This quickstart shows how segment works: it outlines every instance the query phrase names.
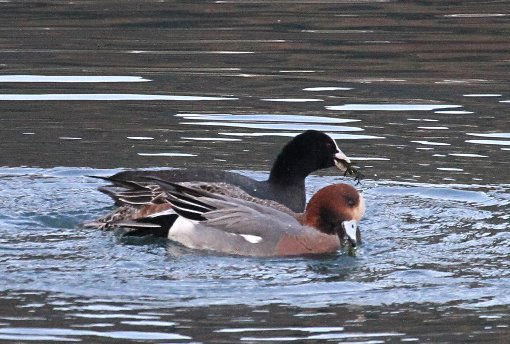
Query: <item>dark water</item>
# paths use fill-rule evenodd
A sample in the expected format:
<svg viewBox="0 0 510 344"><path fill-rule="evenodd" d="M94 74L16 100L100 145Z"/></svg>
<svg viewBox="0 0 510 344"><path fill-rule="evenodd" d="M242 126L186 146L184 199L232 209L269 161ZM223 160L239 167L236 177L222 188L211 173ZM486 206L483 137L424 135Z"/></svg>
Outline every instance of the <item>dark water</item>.
<svg viewBox="0 0 510 344"><path fill-rule="evenodd" d="M27 2L0 2L0 275L0 341L31 342L263 342L440 342L506 343L510 334L510 211L510 38L510 7L506 1L405 2L385 1L247 1L153 2L149 1ZM311 127L335 136L342 150L355 159L367 177L361 186L367 201L367 213L362 223L364 242L354 258L340 253L322 257L256 259L225 256L187 250L162 241L123 239L117 234L81 228L80 224L108 211L111 202L95 190L101 183L85 175L114 173L120 168L201 166L238 170L257 178L264 178L277 151L290 137ZM308 178L308 194L329 183L347 180L328 169Z"/></svg>

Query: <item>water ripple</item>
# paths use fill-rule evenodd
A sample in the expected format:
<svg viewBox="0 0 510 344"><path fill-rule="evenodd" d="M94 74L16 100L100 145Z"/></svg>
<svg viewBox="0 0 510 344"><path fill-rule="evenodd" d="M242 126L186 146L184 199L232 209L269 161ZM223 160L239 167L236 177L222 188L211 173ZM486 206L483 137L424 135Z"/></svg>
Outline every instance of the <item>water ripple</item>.
<svg viewBox="0 0 510 344"><path fill-rule="evenodd" d="M143 306L147 297L163 301L168 305L201 306L215 304L256 304L281 303L312 307L343 303L370 305L415 302L456 302L470 308L489 297L494 305L505 305L508 300L502 289L506 282L501 272L509 268L506 258L510 251L507 227L510 186L438 185L381 181L375 183L369 180L363 182L364 195L367 201L367 213L362 222L363 243L354 258L340 253L323 257L273 258L267 259L234 257L190 250L162 241L120 239L118 234L80 228L79 224L105 212L111 203L94 189L102 182L86 178L85 174L102 174L98 171L72 169L1 169L0 176L11 200L2 204L1 214L14 214L22 209L23 215L0 219L10 229L3 234L0 250L0 267L4 277L0 283L1 289L17 286L34 290L119 299L137 296ZM77 317L105 318L120 317L137 320L158 321L153 316L127 313L124 308L97 301L92 305L80 308ZM312 177L310 181L310 191L335 180L322 177ZM33 207L33 193L45 196L39 197L37 207ZM471 284L483 280L483 285L472 289ZM29 180L31 189L20 187ZM157 296L150 290L158 290Z"/></svg>

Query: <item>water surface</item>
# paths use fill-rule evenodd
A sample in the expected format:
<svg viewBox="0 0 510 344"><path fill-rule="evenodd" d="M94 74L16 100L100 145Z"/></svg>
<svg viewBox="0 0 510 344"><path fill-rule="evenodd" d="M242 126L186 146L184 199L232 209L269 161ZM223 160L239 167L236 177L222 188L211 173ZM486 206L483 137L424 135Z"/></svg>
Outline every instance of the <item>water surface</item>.
<svg viewBox="0 0 510 344"><path fill-rule="evenodd" d="M0 3L0 88L0 233L0 341L35 342L264 342L506 342L509 331L510 178L509 169L510 124L509 61L510 14L504 2L463 1L452 3L349 2L227 1L190 3L93 1L90 2ZM110 210L111 201L95 189L103 184L87 175L107 175L125 168L196 167L234 170L263 180L275 155L289 138L309 128L327 131L368 177L359 187L367 199L367 213L362 222L363 242L355 257L340 253L318 257L278 258L242 258L188 250L166 241L122 238L120 234L84 228L80 225ZM332 182L352 182L332 170L324 170L307 179L308 195Z"/></svg>

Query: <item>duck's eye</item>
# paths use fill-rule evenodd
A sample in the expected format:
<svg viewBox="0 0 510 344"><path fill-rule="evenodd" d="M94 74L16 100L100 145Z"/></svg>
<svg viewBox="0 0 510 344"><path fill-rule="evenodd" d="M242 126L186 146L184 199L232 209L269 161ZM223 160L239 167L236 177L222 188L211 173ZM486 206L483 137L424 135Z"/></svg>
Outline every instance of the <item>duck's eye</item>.
<svg viewBox="0 0 510 344"><path fill-rule="evenodd" d="M355 199L351 197L347 197L347 201L348 205L352 207L355 206L356 202L356 200Z"/></svg>

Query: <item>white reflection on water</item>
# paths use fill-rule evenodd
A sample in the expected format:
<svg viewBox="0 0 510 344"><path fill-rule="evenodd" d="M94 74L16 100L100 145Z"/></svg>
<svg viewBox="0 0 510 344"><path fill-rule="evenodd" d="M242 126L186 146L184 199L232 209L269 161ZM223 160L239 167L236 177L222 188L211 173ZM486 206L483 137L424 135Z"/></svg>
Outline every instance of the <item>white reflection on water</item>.
<svg viewBox="0 0 510 344"><path fill-rule="evenodd" d="M499 145L506 146L510 145L510 140L500 140L487 139L483 140L466 140L465 142L469 143L478 144ZM467 135L479 137L496 138L510 139L510 133L466 133Z"/></svg>
<svg viewBox="0 0 510 344"><path fill-rule="evenodd" d="M433 130L447 130L450 128L446 127L440 127L424 126L420 126L416 128L419 128L417 129Z"/></svg>
<svg viewBox="0 0 510 344"><path fill-rule="evenodd" d="M368 84L377 82L386 83L397 83L404 82L408 81L406 79L386 78L358 78L357 77L356 82L362 83L366 83Z"/></svg>
<svg viewBox="0 0 510 344"><path fill-rule="evenodd" d="M325 106L329 110L359 111L430 111L438 109L453 108L458 108L463 106L459 105L450 105L428 104L400 104L396 103L394 104L382 103L380 104L349 104L334 106Z"/></svg>
<svg viewBox="0 0 510 344"><path fill-rule="evenodd" d="M261 101L276 102L288 102L295 103L314 102L320 102L324 101L322 99L310 98L263 98L265 99L261 99Z"/></svg>
<svg viewBox="0 0 510 344"><path fill-rule="evenodd" d="M353 119L337 118L321 116L292 115L260 114L238 115L230 114L177 114L176 117L181 117L187 119L217 121L231 121L229 120L240 121L255 122L262 121L269 122L312 123L340 123L359 122L359 119Z"/></svg>
<svg viewBox="0 0 510 344"><path fill-rule="evenodd" d="M463 94L464 97L500 97L503 95L501 94L483 94L479 93L481 94Z"/></svg>
<svg viewBox="0 0 510 344"><path fill-rule="evenodd" d="M414 140L410 142L417 143L424 145L444 146L448 146L451 145L447 143L437 142L422 140Z"/></svg>
<svg viewBox="0 0 510 344"><path fill-rule="evenodd" d="M225 138L204 137L182 137L180 138L184 140L203 141L221 141L230 142L241 141L241 139Z"/></svg>
<svg viewBox="0 0 510 344"><path fill-rule="evenodd" d="M316 73L316 71L314 70L280 70L279 73Z"/></svg>
<svg viewBox="0 0 510 344"><path fill-rule="evenodd" d="M59 137L60 140L82 140L82 138L80 137Z"/></svg>
<svg viewBox="0 0 510 344"><path fill-rule="evenodd" d="M437 122L440 120L434 119L427 119L423 118L425 119L415 118L409 118L406 120L411 121L415 121L432 122Z"/></svg>
<svg viewBox="0 0 510 344"><path fill-rule="evenodd" d="M205 121L206 122L181 122L180 124L194 125L213 126L234 127L241 128L260 129L281 130L304 131L311 129L315 130L331 132L346 131L344 132L363 131L364 129L357 127L340 126L328 125L300 124L290 123L286 124L274 123L253 123L233 122L229 122L213 121L209 122Z"/></svg>
<svg viewBox="0 0 510 344"><path fill-rule="evenodd" d="M509 138L510 140L510 133L466 133L466 135L481 137L496 138Z"/></svg>
<svg viewBox="0 0 510 344"><path fill-rule="evenodd" d="M306 33L323 33L340 34L344 34L363 33L373 33L374 31L375 30L371 30L349 29L316 29L310 30L312 29L309 29L305 30L301 30L301 32ZM333 16L338 17L358 17L358 15L350 14L336 14Z"/></svg>
<svg viewBox="0 0 510 344"><path fill-rule="evenodd" d="M346 132L361 131L365 130L359 127L343 126L333 124L340 123L357 122L361 120L325 117L321 116L291 115L255 114L245 115L221 114L179 114L175 116L191 120L196 120L196 122L182 122L179 124L194 125L231 127L255 129L280 130L285 130L291 132L310 130L311 129L328 132L337 132L342 131ZM257 134L243 134L240 136L262 136ZM286 136L295 136L295 134L291 134Z"/></svg>
<svg viewBox="0 0 510 344"><path fill-rule="evenodd" d="M505 146L510 145L510 141L502 140L466 140L465 142L469 143L478 144L498 145L503 145Z"/></svg>
<svg viewBox="0 0 510 344"><path fill-rule="evenodd" d="M154 140L154 137L135 136L130 136L128 137L127 138L127 139L132 140Z"/></svg>
<svg viewBox="0 0 510 344"><path fill-rule="evenodd" d="M389 158L373 157L358 157L350 156L350 159L354 161L390 161L390 159Z"/></svg>
<svg viewBox="0 0 510 344"><path fill-rule="evenodd" d="M344 91L351 90L354 88L348 87L307 87L309 88L304 88L303 91L319 92L322 91Z"/></svg>
<svg viewBox="0 0 510 344"><path fill-rule="evenodd" d="M140 94L117 94L111 93L113 94L0 94L0 101L71 101L128 101L132 100L141 101L161 100L172 101L209 101L238 100L238 98L228 97L191 96L175 95Z"/></svg>
<svg viewBox="0 0 510 344"><path fill-rule="evenodd" d="M459 168L450 168L442 167L438 167L437 170L446 171L459 172L464 171L463 169Z"/></svg>
<svg viewBox="0 0 510 344"><path fill-rule="evenodd" d="M460 13L458 14L453 14L443 15L444 17L451 18L485 18L498 17L502 17L507 16L507 14L501 13Z"/></svg>
<svg viewBox="0 0 510 344"><path fill-rule="evenodd" d="M154 321L140 320L138 321L121 321L122 324L132 325L139 326L165 326L163 327L174 326L178 324L174 322L164 321Z"/></svg>
<svg viewBox="0 0 510 344"><path fill-rule="evenodd" d="M70 75L62 76L36 75L0 75L0 82L9 83L114 83L137 82L147 82L152 80L137 76L91 76L87 75L81 76L68 76Z"/></svg>
<svg viewBox="0 0 510 344"><path fill-rule="evenodd" d="M456 110L458 111L452 110L445 110L441 111L436 111L433 113L440 114L447 114L458 115L469 114L473 114L473 112L472 111L468 111Z"/></svg>
<svg viewBox="0 0 510 344"><path fill-rule="evenodd" d="M433 83L436 84L441 84L454 85L458 84L459 85L464 84L469 85L484 84L489 82L489 80L483 79L446 79L442 81L437 81Z"/></svg>
<svg viewBox="0 0 510 344"><path fill-rule="evenodd" d="M198 155L186 153L164 152L156 153L144 153L140 152L136 154L140 156L159 157L193 157Z"/></svg>
<svg viewBox="0 0 510 344"><path fill-rule="evenodd" d="M137 54L160 55L201 55L216 54L235 55L250 54L254 54L254 51L226 51L228 50L222 51L223 50L215 51L207 51L197 50L193 51L189 50L181 51L176 50L172 51L152 50L129 50L125 53Z"/></svg>
<svg viewBox="0 0 510 344"><path fill-rule="evenodd" d="M448 153L448 155L452 156L465 157L482 158L486 158L489 156L484 155L468 153Z"/></svg>

